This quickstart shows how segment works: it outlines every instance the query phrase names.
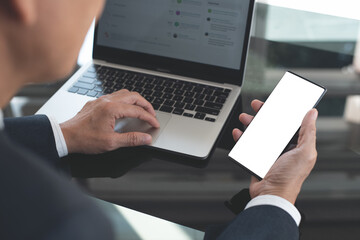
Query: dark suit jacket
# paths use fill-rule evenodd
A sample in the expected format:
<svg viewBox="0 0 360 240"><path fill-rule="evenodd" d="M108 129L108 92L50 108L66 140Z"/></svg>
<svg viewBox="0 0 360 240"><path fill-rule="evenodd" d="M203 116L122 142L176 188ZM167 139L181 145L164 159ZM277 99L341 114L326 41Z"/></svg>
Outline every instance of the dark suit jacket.
<svg viewBox="0 0 360 240"><path fill-rule="evenodd" d="M0 150L1 154L0 169L0 187L1 191L0 204L0 239L99 239L104 240L113 238L113 233L109 221L92 201L88 198L60 172L67 169L58 156L51 126L47 116L33 116L23 118L5 119L5 131L0 131ZM289 214L279 208L270 206L258 206L246 210L241 213L227 226L221 232L220 239L298 239L298 229L294 221ZM206 239L214 239L219 235L208 232Z"/></svg>

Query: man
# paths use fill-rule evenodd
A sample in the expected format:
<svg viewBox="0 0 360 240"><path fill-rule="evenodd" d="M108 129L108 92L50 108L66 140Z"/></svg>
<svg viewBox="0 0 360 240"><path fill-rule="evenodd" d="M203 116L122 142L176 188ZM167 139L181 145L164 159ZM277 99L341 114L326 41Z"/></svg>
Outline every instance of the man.
<svg viewBox="0 0 360 240"><path fill-rule="evenodd" d="M88 103L73 119L60 125L46 116L37 116L6 120L4 125L0 115L0 150L1 154L0 167L0 239L113 239L113 232L108 221L101 211L62 174L66 168L60 157L73 153L85 153L90 154L113 150L120 147L142 145L151 143L151 136L143 133L133 133L121 134L114 132L115 119L127 117L140 118L155 127L160 127L151 104L138 94L123 90ZM24 85L33 82L42 82L65 77L72 70L84 36L94 16L98 17L104 4L102 0L65 0L59 1L37 0L2 0L0 4L0 101L1 107L6 106L13 95ZM252 198L247 207L222 233L219 239L298 239L297 227L301 217L293 205L304 181L316 162L315 133L316 109L308 113L303 122L297 147L281 156L265 178L261 181L252 179L250 190ZM239 120L246 125L252 120L252 116L242 113ZM251 104L256 112L261 106L261 102L255 101ZM235 128L233 135L235 140L241 136L242 132Z"/></svg>

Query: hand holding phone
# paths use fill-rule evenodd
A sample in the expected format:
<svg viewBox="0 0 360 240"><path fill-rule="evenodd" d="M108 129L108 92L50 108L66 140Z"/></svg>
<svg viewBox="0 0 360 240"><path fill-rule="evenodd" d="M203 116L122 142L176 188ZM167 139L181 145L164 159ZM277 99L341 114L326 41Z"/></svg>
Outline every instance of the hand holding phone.
<svg viewBox="0 0 360 240"><path fill-rule="evenodd" d="M292 73L287 72L278 84L258 113L230 153L229 156L247 169L258 178L263 178L283 151L286 146L299 128L303 119L307 112L317 104L325 93L326 89Z"/></svg>

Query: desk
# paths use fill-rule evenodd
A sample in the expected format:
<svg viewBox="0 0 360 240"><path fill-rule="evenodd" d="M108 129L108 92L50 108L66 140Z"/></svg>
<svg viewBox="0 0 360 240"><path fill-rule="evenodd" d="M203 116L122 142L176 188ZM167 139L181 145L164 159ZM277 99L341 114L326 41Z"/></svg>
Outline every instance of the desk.
<svg viewBox="0 0 360 240"><path fill-rule="evenodd" d="M328 23L349 25L351 30L357 29L359 25L358 21L257 4L255 28L251 42L245 81L242 93L242 104L244 111L249 111L249 103L254 98L265 99L285 71L290 70L301 74L327 87L330 91L319 106L320 116L318 122L318 160L313 172L304 185L298 200L298 207L307 215L303 231L303 239L336 239L359 236L360 230L360 157L353 149L359 149L359 125L347 123L342 117L346 96L360 93L360 76L349 69L352 61L357 33L353 37L349 32L344 39L332 38L337 32L328 28L323 32L320 24ZM73 175L93 196L183 225L204 231L208 225L227 223L235 217L222 203L249 185L249 175L226 158L232 143L230 129L237 125L238 107L228 128L208 162L194 163L188 159L176 158L170 155L160 155L148 150L121 150L100 156L85 157L75 156L72 162ZM303 38L282 39L282 35L266 31L270 29L278 33L282 29L281 25L268 24L269 20L275 22L279 20L270 13L285 13L289 16L299 17L298 21L286 21L287 25L292 22L301 26L292 26L303 33L296 33ZM301 21L301 16L306 16L306 23ZM309 24L313 16L314 25ZM313 32L309 33L309 26Z"/></svg>

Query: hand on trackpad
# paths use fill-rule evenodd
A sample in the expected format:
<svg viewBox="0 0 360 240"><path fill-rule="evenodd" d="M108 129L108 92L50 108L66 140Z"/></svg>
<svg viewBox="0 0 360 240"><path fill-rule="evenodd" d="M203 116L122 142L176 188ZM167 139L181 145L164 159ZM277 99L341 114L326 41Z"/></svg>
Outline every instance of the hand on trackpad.
<svg viewBox="0 0 360 240"><path fill-rule="evenodd" d="M154 144L160 134L167 124L171 117L171 115L159 113L158 112L156 118L157 118L160 124L160 128L155 128L151 126L151 125L144 121L136 118L126 118L117 120L115 124L115 131L120 133L133 132L142 132L150 134L152 137L152 143Z"/></svg>

